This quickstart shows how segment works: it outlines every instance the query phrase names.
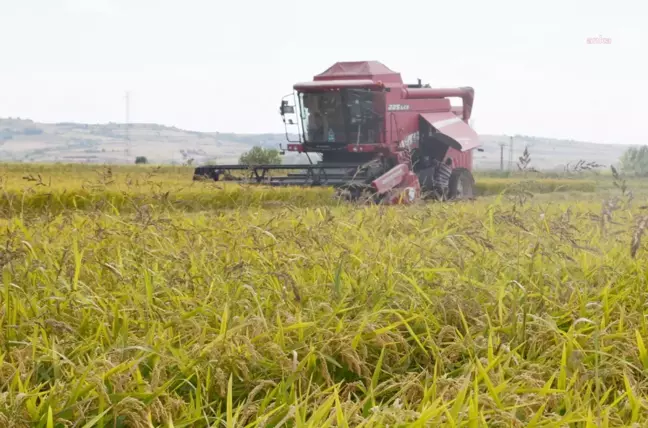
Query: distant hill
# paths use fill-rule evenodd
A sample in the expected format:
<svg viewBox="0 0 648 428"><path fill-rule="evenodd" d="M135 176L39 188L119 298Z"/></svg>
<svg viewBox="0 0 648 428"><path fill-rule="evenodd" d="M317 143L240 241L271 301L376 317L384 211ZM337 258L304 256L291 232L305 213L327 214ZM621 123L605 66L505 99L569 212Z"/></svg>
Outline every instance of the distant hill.
<svg viewBox="0 0 648 428"><path fill-rule="evenodd" d="M193 165L209 162L236 163L240 155L255 145L276 147L287 142L284 134L242 134L192 131L155 124L124 124L40 123L25 119L10 119L0 119L0 160L6 162L76 162L105 164L132 163L137 156L146 156L151 163L162 164L183 164L192 159ZM608 166L617 162L620 156L631 145L617 144L605 144L524 136L514 136L512 167L527 145L531 153L532 165L539 169L562 169L564 165L582 160L592 161ZM506 168L509 163L509 137L498 135L481 135L484 151L475 153L475 169L500 169L500 143L506 143L504 158ZM283 163L307 162L305 157L287 153Z"/></svg>
<svg viewBox="0 0 648 428"><path fill-rule="evenodd" d="M207 133L184 130L178 128L154 124L121 124L117 123L97 124L67 123L45 124L22 119L0 119L0 158L4 161L35 162L50 162L54 161L96 163L133 163L136 156L146 156L151 163L182 164L193 158L195 163L216 160L220 162L236 162L240 154L257 144L275 146L285 138L281 135L267 134L247 135L243 134Z"/></svg>
<svg viewBox="0 0 648 428"><path fill-rule="evenodd" d="M526 147L528 147L531 159L531 166L544 170L561 170L568 164L573 164L581 160L598 163L607 167L611 165L618 165L619 159L626 150L633 145L627 144L604 144L588 142L516 135L513 139L513 146L512 167L516 169L516 163ZM484 170L499 169L500 165L500 143L507 144L504 148L504 163L506 169L509 159L510 137L499 135L479 135L483 145L484 152L476 152L474 158L475 168Z"/></svg>

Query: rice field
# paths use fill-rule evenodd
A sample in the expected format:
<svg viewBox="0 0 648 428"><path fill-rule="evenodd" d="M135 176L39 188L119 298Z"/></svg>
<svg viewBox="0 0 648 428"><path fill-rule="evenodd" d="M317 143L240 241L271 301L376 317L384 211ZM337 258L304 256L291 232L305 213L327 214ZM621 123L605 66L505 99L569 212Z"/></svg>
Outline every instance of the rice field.
<svg viewBox="0 0 648 428"><path fill-rule="evenodd" d="M392 207L350 205L336 200L329 189L269 189L191 181L190 168L47 166L7 165L0 167L0 217L2 285L0 292L0 426L29 427L438 427L586 427L645 426L648 420L648 326L644 315L648 293L647 253L642 237L648 221L643 204L648 193L637 182L608 178L478 178L480 197L475 201Z"/></svg>

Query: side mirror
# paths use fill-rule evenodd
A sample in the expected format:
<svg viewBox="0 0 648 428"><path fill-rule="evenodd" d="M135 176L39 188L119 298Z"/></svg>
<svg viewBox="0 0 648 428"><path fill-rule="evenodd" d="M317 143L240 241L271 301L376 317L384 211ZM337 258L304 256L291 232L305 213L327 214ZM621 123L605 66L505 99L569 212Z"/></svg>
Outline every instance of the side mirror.
<svg viewBox="0 0 648 428"><path fill-rule="evenodd" d="M284 99L281 103L280 110L281 115L283 116L286 114L293 114L294 112L294 107L287 104L289 103L285 100Z"/></svg>

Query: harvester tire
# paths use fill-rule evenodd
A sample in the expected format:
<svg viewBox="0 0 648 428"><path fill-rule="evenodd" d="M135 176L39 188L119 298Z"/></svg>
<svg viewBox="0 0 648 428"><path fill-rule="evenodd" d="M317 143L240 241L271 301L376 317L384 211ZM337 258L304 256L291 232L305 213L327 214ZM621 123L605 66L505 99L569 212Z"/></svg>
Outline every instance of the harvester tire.
<svg viewBox="0 0 648 428"><path fill-rule="evenodd" d="M475 193L474 190L475 181L470 171L463 168L458 168L453 170L449 180L448 193L449 200L461 200L472 199Z"/></svg>

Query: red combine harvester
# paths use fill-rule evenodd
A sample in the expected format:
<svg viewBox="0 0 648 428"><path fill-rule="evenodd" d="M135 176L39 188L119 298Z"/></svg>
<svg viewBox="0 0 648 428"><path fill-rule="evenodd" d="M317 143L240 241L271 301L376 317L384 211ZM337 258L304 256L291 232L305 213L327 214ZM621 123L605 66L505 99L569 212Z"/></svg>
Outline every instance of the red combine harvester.
<svg viewBox="0 0 648 428"><path fill-rule="evenodd" d="M287 129L288 151L306 153L310 164L250 165L213 165L197 166L193 179L234 180L274 186L332 186L341 190L353 200L367 194L375 201L381 203L410 203L421 197L440 199L464 199L473 197L472 152L481 145L477 134L468 124L473 106L474 90L470 87L436 89L423 84L404 84L399 73L392 71L379 62L338 62L311 81L295 84L293 93L284 97L279 110ZM287 126L295 126L298 136L291 140ZM321 153L321 161L312 163L309 153ZM298 171L279 176L269 174L273 170ZM449 97L462 99L462 107L452 106ZM246 177L233 177L232 171L247 171ZM287 101L287 97L293 97L292 104Z"/></svg>

